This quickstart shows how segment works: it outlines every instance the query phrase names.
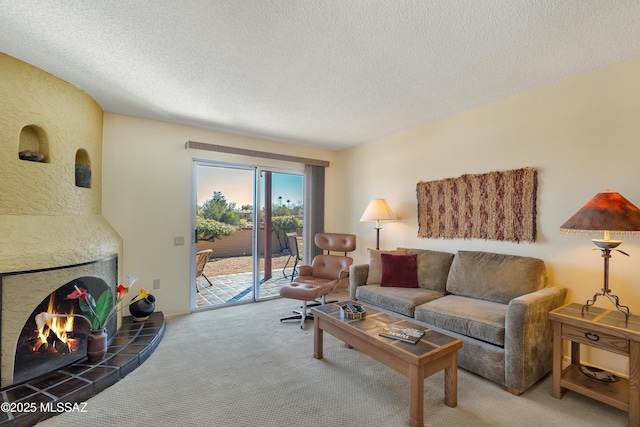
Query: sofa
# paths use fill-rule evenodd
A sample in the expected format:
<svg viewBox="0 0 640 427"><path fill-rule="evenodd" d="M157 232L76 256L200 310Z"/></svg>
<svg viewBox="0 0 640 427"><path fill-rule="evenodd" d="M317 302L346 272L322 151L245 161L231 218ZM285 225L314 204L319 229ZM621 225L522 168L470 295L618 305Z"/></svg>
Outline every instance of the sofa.
<svg viewBox="0 0 640 427"><path fill-rule="evenodd" d="M369 250L369 264L352 264L349 279L351 299L412 318L416 322L462 340L463 346L458 353L458 366L500 384L507 391L519 395L552 370L553 328L548 318L548 312L564 304L567 288L548 285L544 261L535 258L478 251L459 251L455 254L424 249L399 248L393 251Z"/></svg>

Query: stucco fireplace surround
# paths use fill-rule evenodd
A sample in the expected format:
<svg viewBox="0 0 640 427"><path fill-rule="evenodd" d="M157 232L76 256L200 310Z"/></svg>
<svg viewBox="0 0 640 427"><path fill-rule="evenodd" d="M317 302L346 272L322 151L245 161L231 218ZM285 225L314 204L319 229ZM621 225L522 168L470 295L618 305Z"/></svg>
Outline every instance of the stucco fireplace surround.
<svg viewBox="0 0 640 427"><path fill-rule="evenodd" d="M66 365L63 371L54 367L52 375L33 378L21 372L14 378L16 350L24 348L23 332L32 328L34 315L58 288L63 294L75 283L114 289L123 277L119 261L122 253L122 239L102 215L102 145L103 111L91 97L68 83L24 62L0 53L0 342L1 346L0 373L4 403L33 399L54 401L74 397L87 398L135 368L157 345L164 329L163 314L157 313L147 322L137 324L119 316L110 328L114 334L119 324L125 324L111 341L108 352L112 357L100 368L86 364L86 359ZM0 414L0 425L22 419L25 413ZM67 355L78 342L57 348L60 354ZM75 338L81 339L83 331L75 328L78 322L73 325Z"/></svg>

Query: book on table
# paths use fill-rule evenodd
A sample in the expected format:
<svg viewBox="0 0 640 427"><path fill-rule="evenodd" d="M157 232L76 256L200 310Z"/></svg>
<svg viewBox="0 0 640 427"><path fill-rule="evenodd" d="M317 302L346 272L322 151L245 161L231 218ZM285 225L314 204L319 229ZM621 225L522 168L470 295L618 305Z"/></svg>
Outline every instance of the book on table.
<svg viewBox="0 0 640 427"><path fill-rule="evenodd" d="M395 339L414 344L417 343L424 334L424 331L413 328L393 326L394 325L386 325L379 333L379 335L385 337Z"/></svg>

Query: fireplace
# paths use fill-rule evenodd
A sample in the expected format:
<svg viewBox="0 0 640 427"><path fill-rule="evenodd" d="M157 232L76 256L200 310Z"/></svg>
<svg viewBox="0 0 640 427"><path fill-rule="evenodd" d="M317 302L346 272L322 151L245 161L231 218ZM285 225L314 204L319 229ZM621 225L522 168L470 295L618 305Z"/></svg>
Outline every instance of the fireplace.
<svg viewBox="0 0 640 427"><path fill-rule="evenodd" d="M34 341L35 315L64 301L68 287L81 282L87 286L114 287L122 278L123 242L117 231L102 214L102 161L103 110L90 96L66 82L33 66L0 53L0 146L0 355L1 403L17 403L16 409L38 402L82 402L114 383L140 365L156 348L164 330L163 315L157 311L147 322L134 323L129 317L115 321L119 327L109 345L105 359L98 364L90 364L83 355L86 326L79 318L63 326L60 335L70 335L73 342L63 344L60 336L45 338L47 345ZM0 411L0 425L32 425L55 414L51 412L29 412ZM25 379L41 371L48 370L33 379ZM59 306L60 311L71 310L66 306ZM36 354L28 346L37 347ZM65 366L55 368L59 362Z"/></svg>
<svg viewBox="0 0 640 427"><path fill-rule="evenodd" d="M39 402L51 400L70 401L75 398L84 399L113 383L114 379L138 366L140 358L117 353L124 347L117 337L112 339L108 350L110 369L88 365L83 355L86 330L80 318L62 327L61 335L71 335L72 342L66 344L58 337L45 338L47 345L34 341L35 315L48 308L53 294L53 305L63 302L68 285L81 281L88 286L114 286L122 279L123 242L117 231L102 214L102 162L103 110L90 96L66 82L33 66L0 53L0 73L3 83L0 87L0 239L0 385L5 402L12 401ZM0 425L6 420L28 419L35 422L20 421L22 425L33 425L42 415L4 413L0 412ZM41 371L48 370L34 379L25 379ZM36 353L28 349L31 342L37 348ZM105 374L111 380L95 380ZM58 388L51 384L55 381L62 383ZM60 306L58 310L65 311L71 308ZM55 368L58 363L65 365Z"/></svg>
<svg viewBox="0 0 640 427"><path fill-rule="evenodd" d="M32 271L20 272L0 275L0 340L3 349L0 368L2 388L31 379L40 375L70 364L86 357L86 342L90 327L89 323L81 317L53 318L39 331L36 325L35 316L43 312L67 314L81 314L78 300L65 298L78 287L85 289L96 298L109 287L114 295L117 284L117 255L106 259L75 265ZM116 321L114 317L106 327L110 338L116 331Z"/></svg>

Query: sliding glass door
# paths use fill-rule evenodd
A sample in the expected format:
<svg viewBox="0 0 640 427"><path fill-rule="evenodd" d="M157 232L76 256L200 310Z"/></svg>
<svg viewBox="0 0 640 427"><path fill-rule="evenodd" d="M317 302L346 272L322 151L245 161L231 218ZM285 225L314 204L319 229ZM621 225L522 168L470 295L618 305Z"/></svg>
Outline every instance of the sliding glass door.
<svg viewBox="0 0 640 427"><path fill-rule="evenodd" d="M287 173L261 169L259 173L259 180L258 184L260 199L260 217L262 221L258 230L257 253L259 257L259 281L256 294L258 299L272 298L279 295L279 288L284 284L289 282L293 273L295 249L290 247L290 240L287 235L295 233L301 243L302 235L304 206L303 201L303 175Z"/></svg>
<svg viewBox="0 0 640 427"><path fill-rule="evenodd" d="M253 268L254 215L255 169L196 162L196 190L197 200L195 224L196 224L195 263L200 260L204 265L196 265L195 287L196 291L196 308L224 305L244 300L253 300L254 287ZM210 251L207 259L202 261L198 255L204 251Z"/></svg>
<svg viewBox="0 0 640 427"><path fill-rule="evenodd" d="M279 288L290 280L292 263L285 269L286 261L290 260L291 252L288 247L287 232L301 235L303 212L303 175L293 173L246 166L195 161L196 194L195 227L196 240L193 259L196 275L194 284L196 309L208 308L275 297L279 295ZM197 265L203 251L208 251L203 265Z"/></svg>

